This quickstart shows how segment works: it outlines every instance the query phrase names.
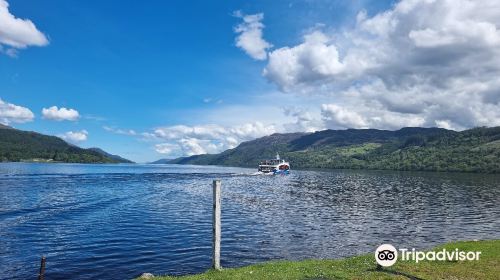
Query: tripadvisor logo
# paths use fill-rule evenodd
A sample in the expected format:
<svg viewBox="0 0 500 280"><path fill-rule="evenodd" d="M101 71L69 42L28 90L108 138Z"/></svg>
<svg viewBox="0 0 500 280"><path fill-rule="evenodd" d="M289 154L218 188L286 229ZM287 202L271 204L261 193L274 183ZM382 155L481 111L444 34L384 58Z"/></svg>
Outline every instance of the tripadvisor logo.
<svg viewBox="0 0 500 280"><path fill-rule="evenodd" d="M387 267L394 265L397 260L398 253L395 247L390 244L383 244L378 247L375 252L375 258L378 264L382 266Z"/></svg>
<svg viewBox="0 0 500 280"><path fill-rule="evenodd" d="M375 252L375 259L378 264L384 267L388 267L394 265L398 259L398 254L401 261L413 261L417 263L424 260L431 261L475 261L479 260L481 253L480 251L460 251L459 249L451 250L444 249L437 251L430 251L426 252L417 250L414 248L410 250L408 249L400 249L398 250L390 244L383 244L378 247Z"/></svg>

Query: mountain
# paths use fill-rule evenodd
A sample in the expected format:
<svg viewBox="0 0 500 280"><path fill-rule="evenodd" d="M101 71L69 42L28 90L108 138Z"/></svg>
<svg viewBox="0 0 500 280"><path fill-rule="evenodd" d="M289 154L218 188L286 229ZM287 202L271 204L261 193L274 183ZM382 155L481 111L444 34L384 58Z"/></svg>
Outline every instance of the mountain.
<svg viewBox="0 0 500 280"><path fill-rule="evenodd" d="M276 153L287 149L286 144L301 137L307 135L307 133L290 133L282 134L276 133L269 136L267 136L250 141L241 143L237 148L227 150L219 154L212 154L196 155L188 157L183 157L171 160L167 159L160 160L152 163L164 163L187 164L210 165L244 166L255 166L258 161L264 157L274 157Z"/></svg>
<svg viewBox="0 0 500 280"><path fill-rule="evenodd" d="M12 127L5 125L4 125L0 123L0 129L14 129Z"/></svg>
<svg viewBox="0 0 500 280"><path fill-rule="evenodd" d="M149 163L152 164L168 164L173 160L171 159L159 159L159 160L151 162Z"/></svg>
<svg viewBox="0 0 500 280"><path fill-rule="evenodd" d="M236 166L247 167L256 167L260 160L266 158L273 158L278 151L283 158L290 161L293 168L317 168L403 170L500 173L500 127L486 128L476 128L459 132L437 128L428 128L408 127L395 131L370 129L325 130L312 133L301 133L275 134L250 141L241 143L237 148L227 150L219 154L198 155L161 161L165 163Z"/></svg>
<svg viewBox="0 0 500 280"><path fill-rule="evenodd" d="M72 145L57 137L45 135L34 132L18 130L8 126L0 125L0 161L7 162L29 161L48 162L60 162L83 163L112 163L131 162L118 157L110 155L101 150L101 152L90 149L85 149Z"/></svg>
<svg viewBox="0 0 500 280"><path fill-rule="evenodd" d="M108 153L101 149L96 147L94 147L92 148L86 149L89 150L94 151L102 155L115 160L118 162L123 163L135 163L118 155L115 155Z"/></svg>

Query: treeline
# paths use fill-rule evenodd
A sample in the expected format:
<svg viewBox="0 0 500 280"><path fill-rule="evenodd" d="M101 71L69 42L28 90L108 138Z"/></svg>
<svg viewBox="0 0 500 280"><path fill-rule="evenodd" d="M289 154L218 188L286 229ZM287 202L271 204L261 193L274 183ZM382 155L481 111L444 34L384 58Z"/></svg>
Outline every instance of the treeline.
<svg viewBox="0 0 500 280"><path fill-rule="evenodd" d="M35 160L74 163L117 163L121 161L109 157L97 151L87 149L83 149L69 144L57 137L44 135L38 133L18 130L6 127L0 127L0 161L5 162L34 161Z"/></svg>
<svg viewBox="0 0 500 280"><path fill-rule="evenodd" d="M278 138L273 135L243 143L238 147L216 155L201 155L173 160L172 163L191 164L209 164L256 167L260 159L274 157L276 152L291 162L292 168L364 169L423 171L475 172L488 173L500 173L500 127L487 128L483 127L459 132L449 130L433 128L406 128L396 131L377 130L371 129L328 130L304 135L294 135L289 138L284 137L281 133Z"/></svg>

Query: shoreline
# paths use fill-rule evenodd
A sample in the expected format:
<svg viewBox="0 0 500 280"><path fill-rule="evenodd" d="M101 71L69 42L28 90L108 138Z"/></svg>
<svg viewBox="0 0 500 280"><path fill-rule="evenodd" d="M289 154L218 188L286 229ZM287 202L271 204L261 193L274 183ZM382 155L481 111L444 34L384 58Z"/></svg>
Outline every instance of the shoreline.
<svg viewBox="0 0 500 280"><path fill-rule="evenodd" d="M232 279L353 279L496 279L500 273L500 239L493 240L467 241L450 242L433 248L434 251L445 249L449 250L478 251L482 252L480 260L474 261L421 261L417 263L413 261L397 261L395 265L378 270L373 253L340 259L333 259L319 260L315 259L299 261L272 261L236 268L229 268L219 271L211 269L203 273L191 275L177 276L153 276L147 273L137 279L171 280Z"/></svg>
<svg viewBox="0 0 500 280"><path fill-rule="evenodd" d="M456 171L444 171L422 170L410 170L388 169L378 169L356 168L291 168L291 173L295 170L300 171L314 171L318 172L341 171L357 171L380 172L395 172L412 173L435 174L452 174L475 175L492 175L490 176L500 175L500 173L488 172L478 172ZM72 162L50 161L32 161L25 160L21 161L0 161L0 164L18 163L35 164L68 164L91 165L146 165L159 166L166 165L189 166L212 167L241 168L252 169L256 169L255 167L251 166L216 165L191 164L169 163L143 163L133 162L129 163L113 162L96 162L92 163L84 162Z"/></svg>
<svg viewBox="0 0 500 280"><path fill-rule="evenodd" d="M357 168L291 168L290 171L293 172L294 170L303 171L316 171L320 172L335 171L380 171L403 172L418 172L434 174L480 174L485 175L483 174L494 175L499 175L500 173L488 172L478 172L456 171L447 171L425 170L411 170L389 169L379 169ZM212 164L214 165L193 164L171 163L145 163L152 165L169 165L192 166L211 166L220 167L243 168L256 169L255 166L244 166L224 165L220 165Z"/></svg>

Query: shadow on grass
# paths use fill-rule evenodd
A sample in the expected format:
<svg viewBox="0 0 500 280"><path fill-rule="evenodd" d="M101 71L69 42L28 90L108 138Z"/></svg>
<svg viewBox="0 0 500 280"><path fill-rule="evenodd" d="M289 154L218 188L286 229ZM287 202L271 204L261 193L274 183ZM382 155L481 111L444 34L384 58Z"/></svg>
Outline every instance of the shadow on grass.
<svg viewBox="0 0 500 280"><path fill-rule="evenodd" d="M407 273L394 270L385 269L379 266L375 269L371 269L367 271L374 272L383 272L385 273L394 275L407 277L408 279L415 280L425 280L422 278L420 278Z"/></svg>

